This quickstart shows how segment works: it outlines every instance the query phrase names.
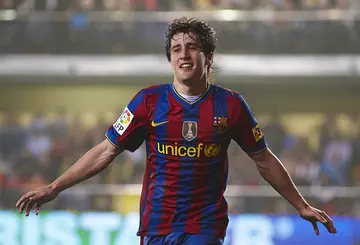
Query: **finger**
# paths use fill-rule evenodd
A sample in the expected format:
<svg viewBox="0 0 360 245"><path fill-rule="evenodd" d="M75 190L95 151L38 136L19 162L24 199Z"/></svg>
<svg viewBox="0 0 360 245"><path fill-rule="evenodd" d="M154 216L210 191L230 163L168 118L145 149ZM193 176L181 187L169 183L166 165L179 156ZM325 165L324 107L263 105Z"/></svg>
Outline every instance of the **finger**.
<svg viewBox="0 0 360 245"><path fill-rule="evenodd" d="M336 233L337 232L335 227L333 223L333 221L323 210L321 213L324 218L325 216L326 221L327 220L326 224L323 225L327 228L328 232L332 233Z"/></svg>
<svg viewBox="0 0 360 245"><path fill-rule="evenodd" d="M29 201L29 199L27 199L23 201L20 205L19 210L20 214L23 213L23 212L25 209Z"/></svg>
<svg viewBox="0 0 360 245"><path fill-rule="evenodd" d="M20 206L23 202L35 194L33 192L29 192L24 195L22 196L21 197L16 204L17 209L19 206L20 208Z"/></svg>
<svg viewBox="0 0 360 245"><path fill-rule="evenodd" d="M321 212L317 211L319 212L316 212L316 219L320 222L324 224L326 224L328 222L325 217L322 216Z"/></svg>
<svg viewBox="0 0 360 245"><path fill-rule="evenodd" d="M316 222L312 222L313 227L316 234L317 235L319 235L319 230Z"/></svg>
<svg viewBox="0 0 360 245"><path fill-rule="evenodd" d="M35 211L35 214L38 215L39 213L39 209L40 211L41 204L37 203L36 203L34 207Z"/></svg>
<svg viewBox="0 0 360 245"><path fill-rule="evenodd" d="M321 213L323 217L325 217L327 221L332 222L333 222L333 221L328 214L323 211Z"/></svg>
<svg viewBox="0 0 360 245"><path fill-rule="evenodd" d="M337 231L334 225L332 225L334 224L330 222L325 224L324 225L330 234L331 233L335 233L333 234L337 233Z"/></svg>
<svg viewBox="0 0 360 245"><path fill-rule="evenodd" d="M30 200L27 205L26 208L26 216L29 216L30 212L33 208L35 204L35 202L30 199Z"/></svg>

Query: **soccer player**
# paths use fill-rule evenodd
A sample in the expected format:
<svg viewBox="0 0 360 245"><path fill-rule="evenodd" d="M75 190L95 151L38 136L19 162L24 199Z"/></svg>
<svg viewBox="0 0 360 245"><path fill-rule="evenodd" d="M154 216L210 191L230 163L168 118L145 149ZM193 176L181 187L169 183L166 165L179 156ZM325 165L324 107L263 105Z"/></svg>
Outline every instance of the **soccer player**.
<svg viewBox="0 0 360 245"><path fill-rule="evenodd" d="M115 123L106 131L106 139L90 150L67 171L50 185L28 192L21 197L16 205L21 214L25 209L27 216L33 208L37 215L41 205L54 199L60 192L97 174L109 166L115 157L125 150L134 151L145 141L147 150L146 163L140 206L140 223L138 233L143 244L148 245L173 244L180 245L222 245L228 223L227 204L224 195L228 172L228 164L227 149L231 140L235 141L254 161L262 177L291 204L296 208L302 218L312 223L315 233L319 234L317 222L321 222L330 233L337 233L332 221L326 213L309 205L296 188L285 168L266 145L263 132L243 97L237 93L209 83L216 45L215 32L208 24L197 19L179 18L169 24L165 40L165 53L175 75L172 84L155 85L141 90L129 103Z"/></svg>

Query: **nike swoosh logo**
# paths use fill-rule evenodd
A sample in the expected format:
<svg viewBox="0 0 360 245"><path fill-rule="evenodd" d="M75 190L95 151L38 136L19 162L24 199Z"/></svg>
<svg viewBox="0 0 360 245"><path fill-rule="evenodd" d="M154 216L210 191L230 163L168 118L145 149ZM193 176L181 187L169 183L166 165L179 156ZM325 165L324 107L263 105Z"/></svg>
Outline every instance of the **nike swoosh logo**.
<svg viewBox="0 0 360 245"><path fill-rule="evenodd" d="M168 123L168 121L158 122L160 123L155 123L154 119L151 123L151 126L154 127L160 126L160 125Z"/></svg>

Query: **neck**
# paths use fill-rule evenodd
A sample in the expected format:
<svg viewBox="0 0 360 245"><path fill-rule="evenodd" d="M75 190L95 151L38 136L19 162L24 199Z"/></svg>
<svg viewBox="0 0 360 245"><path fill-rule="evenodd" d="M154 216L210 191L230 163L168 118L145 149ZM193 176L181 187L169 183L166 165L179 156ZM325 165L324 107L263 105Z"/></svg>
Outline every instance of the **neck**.
<svg viewBox="0 0 360 245"><path fill-rule="evenodd" d="M209 86L207 81L201 79L201 80L194 83L188 84L178 81L175 77L174 80L173 84L177 92L184 95L191 96L195 96L203 94L206 90L208 86Z"/></svg>

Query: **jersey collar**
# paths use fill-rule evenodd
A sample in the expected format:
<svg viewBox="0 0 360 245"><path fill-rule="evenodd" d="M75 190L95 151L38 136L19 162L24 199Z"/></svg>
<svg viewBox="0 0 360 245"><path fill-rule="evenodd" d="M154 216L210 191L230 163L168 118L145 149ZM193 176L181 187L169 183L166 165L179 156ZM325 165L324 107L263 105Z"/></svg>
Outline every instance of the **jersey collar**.
<svg viewBox="0 0 360 245"><path fill-rule="evenodd" d="M202 95L201 95L195 100L191 102L182 97L176 90L173 83L172 85L171 83L171 90L174 96L178 99L187 104L191 105L195 104L200 101L208 95L210 88L212 85L209 83L207 83L207 87L205 91L204 91Z"/></svg>

